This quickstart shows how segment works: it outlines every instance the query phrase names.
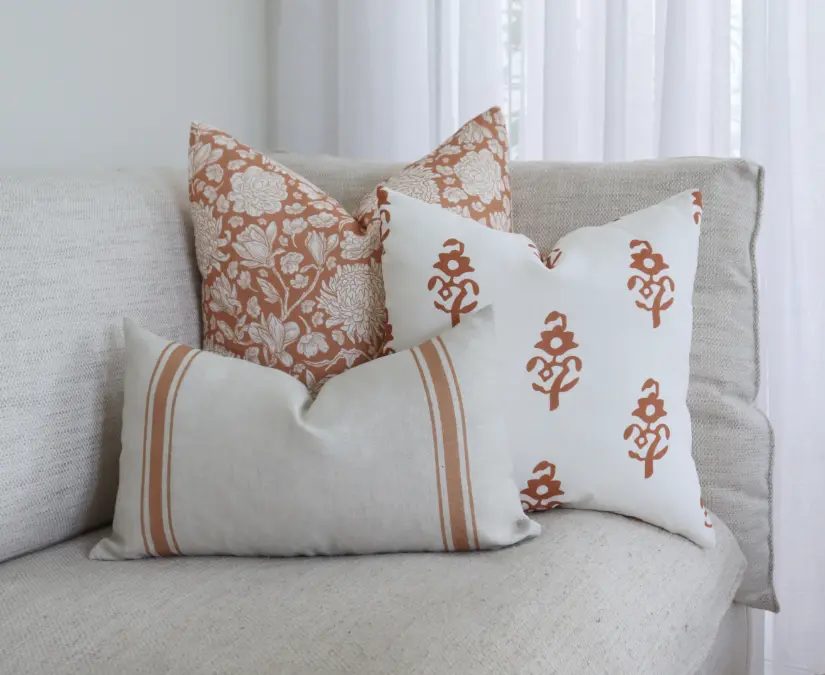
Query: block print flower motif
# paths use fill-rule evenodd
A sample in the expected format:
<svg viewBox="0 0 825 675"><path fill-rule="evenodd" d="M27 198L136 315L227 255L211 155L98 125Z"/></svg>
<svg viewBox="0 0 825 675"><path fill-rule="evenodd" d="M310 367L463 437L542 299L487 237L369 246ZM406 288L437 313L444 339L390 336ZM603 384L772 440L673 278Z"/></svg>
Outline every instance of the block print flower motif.
<svg viewBox="0 0 825 675"><path fill-rule="evenodd" d="M567 328L567 315L553 311L546 317L545 322L548 329L540 333L540 340L533 346L542 353L531 358L526 365L526 370L536 375L538 381L532 383L532 389L548 396L549 410L554 411L559 407L561 394L568 392L577 385L582 367L582 361L577 355L568 353L580 346L575 342L574 333Z"/></svg>
<svg viewBox="0 0 825 675"><path fill-rule="evenodd" d="M703 210L703 204L702 193L699 191L694 191L692 194L693 200L692 204L695 206L693 215L695 224L700 226Z"/></svg>
<svg viewBox="0 0 825 675"><path fill-rule="evenodd" d="M700 507L703 511L704 521L704 526L707 528L712 528L713 526L708 510L702 498L700 498Z"/></svg>
<svg viewBox="0 0 825 675"><path fill-rule="evenodd" d="M480 288L477 282L470 275L476 270L471 264L471 260L465 253L465 245L458 240L450 238L443 245L444 251L438 255L438 260L433 266L440 274L435 275L428 280L428 290L437 292L438 300L434 300L434 307L450 315L452 327L459 324L462 314L466 314L474 310L478 303L471 299L478 296Z"/></svg>
<svg viewBox="0 0 825 675"><path fill-rule="evenodd" d="M634 304L640 308L651 313L653 328L657 328L661 322L661 313L667 310L673 303L674 299L675 283L671 277L662 274L665 270L669 269L669 265L665 263L663 256L655 252L649 242L644 240L632 240L629 245L632 251L630 268L636 272L628 279L627 286L638 298Z"/></svg>
<svg viewBox="0 0 825 675"><path fill-rule="evenodd" d="M558 248L554 248L552 251L543 258L543 262L548 269L553 269L558 263L561 258L562 254L562 250Z"/></svg>
<svg viewBox="0 0 825 675"><path fill-rule="evenodd" d="M637 449L628 451L629 457L644 463L644 476L646 480L654 474L654 462L663 458L670 447L666 443L670 437L670 430L666 423L658 423L661 419L667 415L664 402L660 395L660 383L651 377L642 385L642 392L647 394L638 400L638 404L632 415L640 421L629 425L624 432L624 439L633 441Z"/></svg>
<svg viewBox="0 0 825 675"><path fill-rule="evenodd" d="M524 511L543 511L558 507L563 503L553 498L566 494L561 489L561 481L555 478L556 468L551 462L542 461L533 468L533 478L527 480L527 487L520 492L522 496L521 503Z"/></svg>

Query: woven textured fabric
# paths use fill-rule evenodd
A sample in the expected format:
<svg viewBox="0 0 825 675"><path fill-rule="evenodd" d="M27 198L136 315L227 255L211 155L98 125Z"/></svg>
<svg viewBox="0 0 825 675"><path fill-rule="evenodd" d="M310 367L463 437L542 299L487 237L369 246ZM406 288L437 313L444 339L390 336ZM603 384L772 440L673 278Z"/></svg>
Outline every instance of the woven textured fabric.
<svg viewBox="0 0 825 675"><path fill-rule="evenodd" d="M694 291L694 328L688 401L693 425L693 451L706 504L731 528L748 560L748 569L736 600L755 607L774 610L777 606L773 583L773 558L771 526L773 436L769 423L754 404L759 384L756 275L754 253L762 200L762 170L748 161L732 159L687 158L612 164L511 163L510 168L513 208L513 230L529 237L547 255L560 237L583 226L597 226L654 204L692 187L702 191L704 202L698 267ZM276 156L279 161L310 179L351 211L370 187L400 169L396 164L364 163L328 157L305 157L283 153Z"/></svg>
<svg viewBox="0 0 825 675"><path fill-rule="evenodd" d="M0 561L60 541L111 520L116 489L122 397L121 322L126 313L153 330L190 345L199 345L198 273L195 264L184 177L176 172L155 171L142 173L26 174L0 176L0 369L3 379L0 397Z"/></svg>
<svg viewBox="0 0 825 675"><path fill-rule="evenodd" d="M96 673L199 675L204 672L283 675L325 673L364 675L392 673L478 675L605 675L693 675L707 656L742 573L744 561L734 539L723 525L718 526L718 546L707 550L648 525L608 513L558 510L536 516L543 535L506 550L458 555L405 554L314 559L254 559L188 558L110 563L86 559L97 533L0 566L0 674L21 675Z"/></svg>
<svg viewBox="0 0 825 675"><path fill-rule="evenodd" d="M470 551L504 547L538 534L540 528L522 512L506 445L497 363L489 358L496 345L492 308L485 309L453 329L414 348L352 369L329 383L314 402L305 386L283 372L171 343L127 321L125 391L120 478L112 536L101 541L90 556L103 560L180 555L326 555L410 551Z"/></svg>

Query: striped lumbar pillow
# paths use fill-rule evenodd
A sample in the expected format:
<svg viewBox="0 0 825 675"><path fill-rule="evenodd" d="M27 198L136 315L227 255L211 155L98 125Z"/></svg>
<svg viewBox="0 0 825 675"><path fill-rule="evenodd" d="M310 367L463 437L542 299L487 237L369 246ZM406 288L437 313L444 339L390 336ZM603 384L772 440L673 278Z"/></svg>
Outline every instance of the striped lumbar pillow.
<svg viewBox="0 0 825 675"><path fill-rule="evenodd" d="M279 371L170 343L126 321L125 393L120 481L112 536L103 539L90 553L94 559L119 559L152 556L225 554L277 556L412 551L465 551L505 546L537 534L540 527L523 514L502 435L496 374L489 364L495 348L491 310L485 310L451 331L410 350L355 368L330 382L313 403L303 384Z"/></svg>

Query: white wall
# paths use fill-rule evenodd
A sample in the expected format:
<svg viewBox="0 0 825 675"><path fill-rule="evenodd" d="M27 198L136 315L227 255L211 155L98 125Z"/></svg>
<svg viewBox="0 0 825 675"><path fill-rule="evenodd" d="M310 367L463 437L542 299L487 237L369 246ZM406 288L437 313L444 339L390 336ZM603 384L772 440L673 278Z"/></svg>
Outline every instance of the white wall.
<svg viewBox="0 0 825 675"><path fill-rule="evenodd" d="M68 167L99 168L185 165L189 122L196 119L224 129L252 146L265 147L267 128L266 60L266 0L0 0L0 170L19 168Z"/></svg>

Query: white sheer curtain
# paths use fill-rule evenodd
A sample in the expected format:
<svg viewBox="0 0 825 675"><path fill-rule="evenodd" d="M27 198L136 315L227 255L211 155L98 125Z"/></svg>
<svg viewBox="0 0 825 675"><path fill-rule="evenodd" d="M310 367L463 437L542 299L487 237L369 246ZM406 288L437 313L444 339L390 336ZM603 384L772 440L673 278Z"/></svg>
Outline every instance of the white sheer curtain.
<svg viewBox="0 0 825 675"><path fill-rule="evenodd" d="M796 675L825 672L825 434L817 425L825 413L825 264L825 221L825 3L821 0L345 0L280 0L271 12L275 82L271 104L274 121L273 147L370 159L412 160L429 151L463 121L492 104L502 104L509 119L513 158L604 161L683 155L743 156L762 163L768 170L759 256L763 368L762 403L776 427L775 500L776 579L782 612L767 619L765 635L766 670L774 675Z"/></svg>

